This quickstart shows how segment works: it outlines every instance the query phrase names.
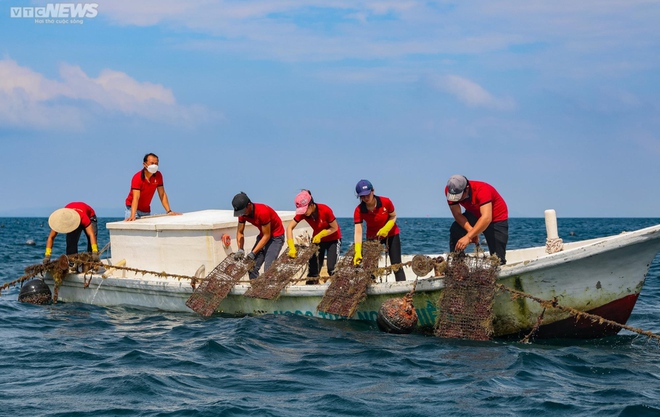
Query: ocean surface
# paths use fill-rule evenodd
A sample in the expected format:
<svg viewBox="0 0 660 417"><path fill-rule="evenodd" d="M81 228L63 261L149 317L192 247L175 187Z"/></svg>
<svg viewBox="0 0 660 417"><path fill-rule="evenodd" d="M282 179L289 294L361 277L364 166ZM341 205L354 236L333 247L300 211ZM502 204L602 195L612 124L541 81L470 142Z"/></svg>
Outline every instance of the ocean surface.
<svg viewBox="0 0 660 417"><path fill-rule="evenodd" d="M38 306L17 302L18 288L2 291L0 310L0 414L8 416L512 416L530 415L593 416L660 416L660 344L627 331L599 340L547 340L526 344L510 341L475 342L441 339L432 336L384 334L372 325L359 322L329 321L299 316L268 315L259 317L229 318L215 316L205 319L196 315L117 307L107 308L72 303ZM41 262L48 230L46 218L0 218L0 285L19 278L26 266ZM450 219L399 219L404 254L446 252ZM609 219L558 219L560 237L569 242L628 231L660 223L660 219L625 218ZM654 258L647 281L628 324L660 335L660 257ZM509 249L546 244L544 219L510 219ZM350 219L339 219L344 235L344 251L351 244L353 231ZM109 240L102 218L99 223L99 248ZM64 236L57 236L54 254L64 253Z"/></svg>

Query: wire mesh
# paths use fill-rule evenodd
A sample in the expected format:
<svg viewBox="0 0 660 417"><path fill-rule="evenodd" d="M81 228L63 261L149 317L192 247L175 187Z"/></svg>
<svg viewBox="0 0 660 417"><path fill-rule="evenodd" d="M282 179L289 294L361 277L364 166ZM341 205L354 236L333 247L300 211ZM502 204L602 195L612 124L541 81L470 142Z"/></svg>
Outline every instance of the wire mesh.
<svg viewBox="0 0 660 417"><path fill-rule="evenodd" d="M247 297L267 299L271 300L279 298L280 293L302 269L307 266L310 259L318 253L319 246L315 244L307 246L296 245L297 250L297 254L296 258L290 258L287 251L283 252L262 275L251 281L251 286L244 295Z"/></svg>
<svg viewBox="0 0 660 417"><path fill-rule="evenodd" d="M225 299L231 289L248 271L254 267L254 261L247 258L236 260L232 254L228 256L210 272L189 298L186 302L186 306L203 316L211 316L221 302Z"/></svg>
<svg viewBox="0 0 660 417"><path fill-rule="evenodd" d="M491 340L493 332L493 307L496 288L495 283L499 259L495 256L488 257L480 256L467 256L462 252L457 254L453 253L449 255L448 264L445 274L445 286L438 302L439 309L435 332L437 337L477 340Z"/></svg>
<svg viewBox="0 0 660 417"><path fill-rule="evenodd" d="M363 243L362 252L363 257L360 266L353 265L353 259L355 251L354 244L350 247L345 256L340 259L337 265L335 273L332 277L331 282L316 310L344 317L351 317L355 312L359 304L366 296L366 289L373 280L373 273L377 268L382 249L382 245L377 241L368 241Z"/></svg>

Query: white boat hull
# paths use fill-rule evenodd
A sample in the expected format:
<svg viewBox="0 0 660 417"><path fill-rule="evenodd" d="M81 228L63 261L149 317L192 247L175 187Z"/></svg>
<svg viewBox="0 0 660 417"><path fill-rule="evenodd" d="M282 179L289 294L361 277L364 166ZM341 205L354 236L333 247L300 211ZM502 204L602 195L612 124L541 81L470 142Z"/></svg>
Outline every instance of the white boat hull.
<svg viewBox="0 0 660 417"><path fill-rule="evenodd" d="M630 315L644 283L649 266L660 249L660 225L615 236L567 244L562 252L547 254L544 247L508 251L507 256L509 263L498 271L498 283L545 300L557 297L559 304L582 311L597 313L605 318L624 324ZM127 306L177 312L193 312L184 304L192 292L190 281L118 271L108 278L93 274L89 287L85 288L83 275L77 274L68 275L59 289L59 301L76 302L103 306ZM232 290L216 311L230 315L293 314L333 320L346 319L315 310L329 285L292 285L284 289L278 300L266 300L244 297L249 282L240 282ZM524 298L513 299L508 293L498 292L494 307L495 316L494 323L495 336L515 335L532 329L543 309L536 301ZM551 308L545 312L539 337L599 337L618 332L618 328L591 322L577 321L564 312ZM396 282L390 277L369 287L366 299L361 303L352 319L375 322L382 302L390 298L403 296L412 289L414 273L407 269L408 282ZM419 278L414 298L420 326L429 328L434 325L437 313L437 301L444 286L443 278L428 276Z"/></svg>

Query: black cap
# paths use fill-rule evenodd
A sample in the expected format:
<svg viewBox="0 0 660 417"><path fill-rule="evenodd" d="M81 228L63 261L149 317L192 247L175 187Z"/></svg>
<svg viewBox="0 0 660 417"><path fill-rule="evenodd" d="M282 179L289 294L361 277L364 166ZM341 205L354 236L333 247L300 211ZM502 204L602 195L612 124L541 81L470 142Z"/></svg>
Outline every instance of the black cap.
<svg viewBox="0 0 660 417"><path fill-rule="evenodd" d="M237 217L244 215L245 212L248 205L251 201L247 195L243 192L235 195L232 201L232 205L234 209L234 216Z"/></svg>

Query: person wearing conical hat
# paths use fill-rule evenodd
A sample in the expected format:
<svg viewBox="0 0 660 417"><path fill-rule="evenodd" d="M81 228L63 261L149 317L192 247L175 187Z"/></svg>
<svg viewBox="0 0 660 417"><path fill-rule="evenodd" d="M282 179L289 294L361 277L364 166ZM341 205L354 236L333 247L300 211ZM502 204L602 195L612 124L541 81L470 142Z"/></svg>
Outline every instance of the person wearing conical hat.
<svg viewBox="0 0 660 417"><path fill-rule="evenodd" d="M78 244L81 233L85 231L87 238L87 251L92 253L95 260L98 260L98 252L97 237L98 231L96 214L92 207L82 202L71 202L64 207L56 210L50 215L48 221L51 231L47 239L44 261L42 262L47 263L50 259L53 245L55 237L60 233L66 234L66 254L69 255L78 253Z"/></svg>

